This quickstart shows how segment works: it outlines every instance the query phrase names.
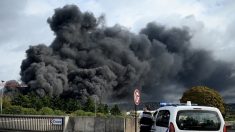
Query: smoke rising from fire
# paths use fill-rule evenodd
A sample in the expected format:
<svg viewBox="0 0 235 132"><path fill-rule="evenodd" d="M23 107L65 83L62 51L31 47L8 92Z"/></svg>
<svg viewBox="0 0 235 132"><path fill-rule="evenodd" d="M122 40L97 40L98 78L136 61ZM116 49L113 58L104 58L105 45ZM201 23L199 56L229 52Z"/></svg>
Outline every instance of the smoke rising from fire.
<svg viewBox="0 0 235 132"><path fill-rule="evenodd" d="M62 95L79 99L84 100L91 96L92 97L106 102L114 100L126 100L132 98L133 89L141 86L143 94L148 95L148 100L153 98L158 100L164 97L163 90L172 85L179 86L172 90L177 91L177 88L187 88L197 85L206 85L220 91L223 89L229 88L235 84L234 71L231 67L231 64L215 60L208 51L192 49L190 41L191 36L187 28L182 29L174 28L169 29L161 25L151 22L137 34L132 33L125 28L119 25L108 27L103 26L103 16L96 18L91 12L81 12L77 6L73 5L67 5L62 8L56 8L53 16L47 20L56 37L52 44L49 46L42 44L35 46L30 46L26 52L27 56L23 61L21 67L21 79L30 86L30 91L35 91L41 96L47 95L54 96Z"/></svg>

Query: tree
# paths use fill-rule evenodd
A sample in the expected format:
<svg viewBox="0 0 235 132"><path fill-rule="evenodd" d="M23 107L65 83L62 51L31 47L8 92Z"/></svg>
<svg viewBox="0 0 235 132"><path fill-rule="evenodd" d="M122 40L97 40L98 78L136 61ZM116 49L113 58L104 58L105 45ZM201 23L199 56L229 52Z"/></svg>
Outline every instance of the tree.
<svg viewBox="0 0 235 132"><path fill-rule="evenodd" d="M113 115L121 115L121 112L118 106L116 105L115 104L113 108L111 108L110 113Z"/></svg>
<svg viewBox="0 0 235 132"><path fill-rule="evenodd" d="M108 114L109 113L109 109L107 104L105 104L99 103L97 108L97 112L105 114Z"/></svg>
<svg viewBox="0 0 235 132"><path fill-rule="evenodd" d="M104 114L108 114L109 112L109 108L107 104L105 104L104 107Z"/></svg>
<svg viewBox="0 0 235 132"><path fill-rule="evenodd" d="M7 96L4 96L3 99L3 106L2 104L3 108L5 108L12 106L11 105L11 98Z"/></svg>
<svg viewBox="0 0 235 132"><path fill-rule="evenodd" d="M71 113L69 112L75 111L81 109L81 106L79 101L75 99L70 99L72 98L64 100L65 104L64 102L65 110L64 108L65 111Z"/></svg>
<svg viewBox="0 0 235 132"><path fill-rule="evenodd" d="M52 98L52 100L51 105L52 103L51 108L56 109L63 110L64 111L65 110L64 103L65 103L60 97L56 96Z"/></svg>
<svg viewBox="0 0 235 132"><path fill-rule="evenodd" d="M28 108L32 106L30 106L31 104L31 98L29 96L21 94L17 94L15 98L13 99L12 104L14 105L18 105L24 107L28 107Z"/></svg>
<svg viewBox="0 0 235 132"><path fill-rule="evenodd" d="M36 96L32 96L31 99L31 104L32 106L30 107L37 109L35 110L40 110L43 106L44 108L43 103L40 97Z"/></svg>
<svg viewBox="0 0 235 132"><path fill-rule="evenodd" d="M39 99L42 103L44 108L45 107L51 107L51 101L52 103L51 99L52 100L50 96L46 96L42 97L41 99Z"/></svg>
<svg viewBox="0 0 235 132"><path fill-rule="evenodd" d="M90 97L86 100L88 101L86 102L84 107L84 111L89 112L95 112L95 106L94 99L93 101Z"/></svg>
<svg viewBox="0 0 235 132"><path fill-rule="evenodd" d="M20 87L20 84L15 80L10 80L5 83L5 88L8 89L12 89L13 90L18 88L16 87Z"/></svg>
<svg viewBox="0 0 235 132"><path fill-rule="evenodd" d="M211 106L216 107L220 110L222 114L225 114L225 110L223 98L221 96L218 92L212 89L205 86L194 86L196 87L192 87L191 89L184 92L182 98L180 100L181 103L186 103L188 101L192 101L190 102L195 103L199 105L207 106Z"/></svg>
<svg viewBox="0 0 235 132"><path fill-rule="evenodd" d="M98 104L97 112L101 113L105 113L104 108L105 110L105 105L101 103Z"/></svg>

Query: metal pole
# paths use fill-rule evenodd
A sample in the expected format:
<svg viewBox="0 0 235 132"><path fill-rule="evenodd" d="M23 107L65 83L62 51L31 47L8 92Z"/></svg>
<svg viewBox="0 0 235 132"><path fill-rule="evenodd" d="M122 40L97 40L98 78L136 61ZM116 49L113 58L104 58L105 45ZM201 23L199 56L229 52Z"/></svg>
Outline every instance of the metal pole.
<svg viewBox="0 0 235 132"><path fill-rule="evenodd" d="M1 88L1 113L2 115L2 110L3 98L3 88Z"/></svg>
<svg viewBox="0 0 235 132"><path fill-rule="evenodd" d="M1 107L0 105L1 109L1 113L2 115L2 111L3 99L3 91L5 86L4 85L4 81L2 81L1 84L1 103L0 101ZM3 85L3 86L2 87L2 85Z"/></svg>
<svg viewBox="0 0 235 132"><path fill-rule="evenodd" d="M95 118L96 116L96 97L95 99Z"/></svg>
<svg viewBox="0 0 235 132"><path fill-rule="evenodd" d="M135 103L135 131L136 132L137 132L137 108L136 107L137 107Z"/></svg>

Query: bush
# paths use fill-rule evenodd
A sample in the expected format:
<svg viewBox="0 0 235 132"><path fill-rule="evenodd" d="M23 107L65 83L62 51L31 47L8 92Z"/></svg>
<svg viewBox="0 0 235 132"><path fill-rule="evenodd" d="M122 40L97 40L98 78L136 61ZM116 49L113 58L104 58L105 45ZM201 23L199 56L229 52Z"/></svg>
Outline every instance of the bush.
<svg viewBox="0 0 235 132"><path fill-rule="evenodd" d="M85 112L85 115L83 116L95 116L95 113L89 112Z"/></svg>
<svg viewBox="0 0 235 132"><path fill-rule="evenodd" d="M43 108L39 110L39 114L44 115L54 115L54 113L53 109L52 109L48 107L43 107Z"/></svg>
<svg viewBox="0 0 235 132"><path fill-rule="evenodd" d="M65 115L65 113L63 111L59 110L54 110L54 114L57 115Z"/></svg>
<svg viewBox="0 0 235 132"><path fill-rule="evenodd" d="M79 110L75 111L71 114L74 116L84 116L85 114L86 113L82 110Z"/></svg>
<svg viewBox="0 0 235 132"><path fill-rule="evenodd" d="M108 116L103 113L97 113L96 116L99 117L106 117Z"/></svg>
<svg viewBox="0 0 235 132"><path fill-rule="evenodd" d="M18 106L12 105L14 106L10 106L8 107L3 109L3 113L6 114L23 114L22 110L23 111L22 109L24 108L22 106Z"/></svg>
<svg viewBox="0 0 235 132"><path fill-rule="evenodd" d="M22 108L22 114L29 115L35 115L39 113L33 108Z"/></svg>
<svg viewBox="0 0 235 132"><path fill-rule="evenodd" d="M95 116L95 113L91 112L86 112L82 110L78 110L74 112L70 115L75 116Z"/></svg>
<svg viewBox="0 0 235 132"><path fill-rule="evenodd" d="M12 105L14 106L10 106L8 107L3 109L3 113L6 114L17 114L32 115L36 115L37 113L37 111L33 108L25 108L21 106Z"/></svg>

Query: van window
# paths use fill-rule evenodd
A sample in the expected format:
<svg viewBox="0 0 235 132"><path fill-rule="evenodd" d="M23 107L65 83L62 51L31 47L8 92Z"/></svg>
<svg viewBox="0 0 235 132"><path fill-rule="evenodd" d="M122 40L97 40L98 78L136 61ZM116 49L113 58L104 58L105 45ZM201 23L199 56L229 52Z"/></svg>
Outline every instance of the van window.
<svg viewBox="0 0 235 132"><path fill-rule="evenodd" d="M160 110L157 115L156 122L156 126L164 127L168 127L170 116L170 112L167 110Z"/></svg>
<svg viewBox="0 0 235 132"><path fill-rule="evenodd" d="M210 131L216 131L220 129L221 122L219 117L217 113L217 112L212 111L196 110L182 110L177 113L177 117L176 121L177 125L180 130L193 130Z"/></svg>
<svg viewBox="0 0 235 132"><path fill-rule="evenodd" d="M153 117L155 117L157 115L158 111L156 111L153 113Z"/></svg>

